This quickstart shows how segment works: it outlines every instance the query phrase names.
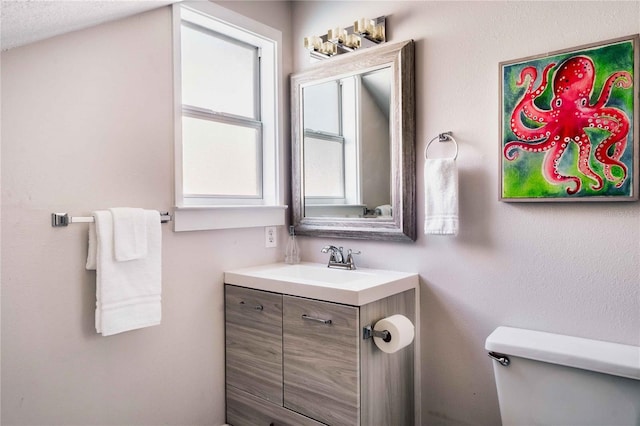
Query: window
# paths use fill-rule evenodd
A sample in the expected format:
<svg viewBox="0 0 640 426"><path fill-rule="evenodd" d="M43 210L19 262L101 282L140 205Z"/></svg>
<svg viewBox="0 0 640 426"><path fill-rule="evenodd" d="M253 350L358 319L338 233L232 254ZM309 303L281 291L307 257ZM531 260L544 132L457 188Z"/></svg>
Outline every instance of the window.
<svg viewBox="0 0 640 426"><path fill-rule="evenodd" d="M357 75L303 87L304 117L304 190L306 206L339 205L353 206L362 204L361 197L361 182L358 171L361 161L359 152L360 138L360 125L357 119L359 108L360 81Z"/></svg>
<svg viewBox="0 0 640 426"><path fill-rule="evenodd" d="M340 203L344 203L344 138L342 133L341 92L341 85L339 79L310 86L303 88L304 115L304 190L306 202L325 202L329 203L335 200Z"/></svg>
<svg viewBox="0 0 640 426"><path fill-rule="evenodd" d="M175 230L187 230L276 225L284 224L284 208L281 204L280 151L278 116L279 105L278 88L278 46L282 35L277 31L209 2L185 2L174 6L174 57L176 125L176 165L176 205Z"/></svg>

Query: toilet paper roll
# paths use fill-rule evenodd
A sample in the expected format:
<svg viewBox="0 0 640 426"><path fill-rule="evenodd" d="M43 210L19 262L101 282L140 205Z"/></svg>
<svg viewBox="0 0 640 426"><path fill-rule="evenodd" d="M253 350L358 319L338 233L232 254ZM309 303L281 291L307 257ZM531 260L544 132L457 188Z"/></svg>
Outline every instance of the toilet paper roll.
<svg viewBox="0 0 640 426"><path fill-rule="evenodd" d="M415 332L414 326L408 318L401 314L397 314L385 318L378 321L374 326L374 331L389 331L391 338L388 342L379 337L374 337L374 342L379 349L386 353L393 353L411 344L414 338Z"/></svg>

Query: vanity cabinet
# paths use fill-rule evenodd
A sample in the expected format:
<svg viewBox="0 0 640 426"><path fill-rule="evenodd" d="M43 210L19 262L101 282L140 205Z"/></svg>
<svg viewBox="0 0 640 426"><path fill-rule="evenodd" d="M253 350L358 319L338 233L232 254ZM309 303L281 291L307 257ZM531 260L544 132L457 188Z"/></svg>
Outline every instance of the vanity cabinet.
<svg viewBox="0 0 640 426"><path fill-rule="evenodd" d="M392 354L385 353L376 347L372 339L363 339L362 328L390 315L403 314L415 323L415 289L410 289L360 306L344 304L227 284L225 288L226 370L227 422L233 426L286 425L296 426L343 425L414 425L414 343Z"/></svg>

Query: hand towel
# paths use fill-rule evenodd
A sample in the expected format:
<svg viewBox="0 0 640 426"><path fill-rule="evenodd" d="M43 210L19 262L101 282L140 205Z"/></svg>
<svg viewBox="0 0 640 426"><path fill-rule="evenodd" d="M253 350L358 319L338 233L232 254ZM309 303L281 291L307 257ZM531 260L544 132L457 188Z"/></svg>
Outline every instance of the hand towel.
<svg viewBox="0 0 640 426"><path fill-rule="evenodd" d="M452 235L457 235L458 231L458 172L455 159L451 158L443 159L426 159L424 169L425 201L425 213L424 234Z"/></svg>
<svg viewBox="0 0 640 426"><path fill-rule="evenodd" d="M392 216L392 206L388 204L384 204L386 205L381 205L376 207L375 211L378 212L380 216Z"/></svg>
<svg viewBox="0 0 640 426"><path fill-rule="evenodd" d="M147 254L147 243L145 211L140 208L109 208L113 218L114 250L116 261L129 261L144 258Z"/></svg>
<svg viewBox="0 0 640 426"><path fill-rule="evenodd" d="M145 209L147 242L147 256L141 259L119 262L114 259L114 231L113 216L110 211L97 211L93 213L95 219L96 251L96 306L95 319L97 332L107 336L144 327L160 324L161 318L161 233L159 212Z"/></svg>

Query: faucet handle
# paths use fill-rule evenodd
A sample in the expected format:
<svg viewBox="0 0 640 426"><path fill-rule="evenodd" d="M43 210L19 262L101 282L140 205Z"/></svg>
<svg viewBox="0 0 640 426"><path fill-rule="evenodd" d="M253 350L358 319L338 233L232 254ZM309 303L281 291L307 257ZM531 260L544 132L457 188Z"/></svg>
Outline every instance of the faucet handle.
<svg viewBox="0 0 640 426"><path fill-rule="evenodd" d="M330 253L330 257L329 262L332 263L343 263L344 261L343 251L343 247L336 247L332 245L322 247L321 252L324 253Z"/></svg>
<svg viewBox="0 0 640 426"><path fill-rule="evenodd" d="M359 251L353 251L352 249L348 249L347 255L345 263L349 268L353 270L357 268L356 267L353 257L353 255L358 255L362 253Z"/></svg>

